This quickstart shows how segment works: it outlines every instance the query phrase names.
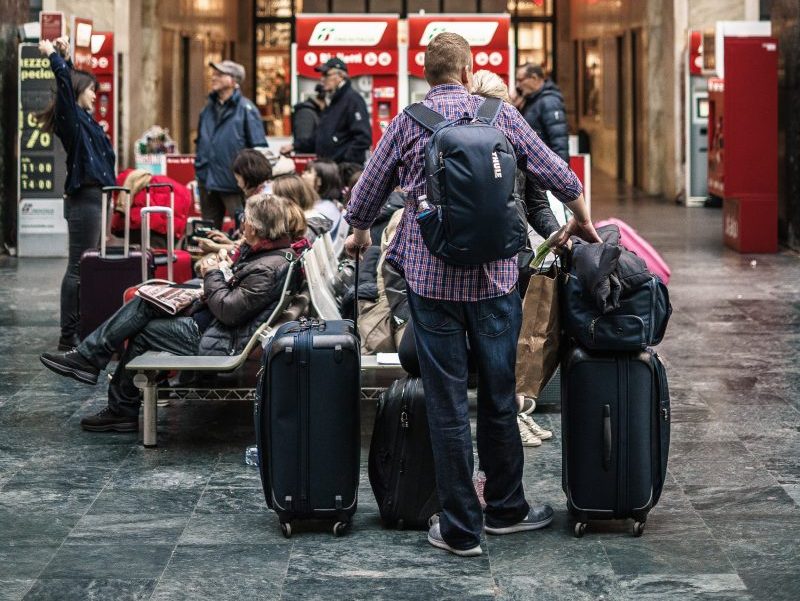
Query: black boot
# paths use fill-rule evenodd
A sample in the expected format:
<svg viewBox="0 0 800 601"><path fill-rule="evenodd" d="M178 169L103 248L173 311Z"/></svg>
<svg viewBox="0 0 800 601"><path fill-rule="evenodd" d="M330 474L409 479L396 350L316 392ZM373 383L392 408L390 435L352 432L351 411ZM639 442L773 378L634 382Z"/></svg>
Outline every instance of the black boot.
<svg viewBox="0 0 800 601"><path fill-rule="evenodd" d="M62 334L59 339L58 346L58 351L70 351L77 347L80 342L80 337L76 334L66 335Z"/></svg>
<svg viewBox="0 0 800 601"><path fill-rule="evenodd" d="M118 415L107 407L95 414L82 418L80 423L82 428L87 431L98 432L114 431L115 432L136 432L138 429L138 417Z"/></svg>
<svg viewBox="0 0 800 601"><path fill-rule="evenodd" d="M40 356L40 360L45 367L58 374L76 379L81 382L89 384L96 384L100 370L93 365L76 350L72 350L65 353L45 353Z"/></svg>

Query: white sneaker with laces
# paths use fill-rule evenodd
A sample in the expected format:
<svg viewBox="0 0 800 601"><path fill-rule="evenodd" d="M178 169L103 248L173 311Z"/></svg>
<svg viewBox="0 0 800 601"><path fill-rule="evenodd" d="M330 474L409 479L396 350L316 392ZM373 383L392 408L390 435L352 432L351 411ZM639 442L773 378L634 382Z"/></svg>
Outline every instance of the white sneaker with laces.
<svg viewBox="0 0 800 601"><path fill-rule="evenodd" d="M542 444L542 440L533 433L527 424L522 418L528 416L518 415L518 425L523 447L537 447Z"/></svg>
<svg viewBox="0 0 800 601"><path fill-rule="evenodd" d="M538 425L529 415L519 415L520 420L525 424L532 434L541 440L547 440L553 437L552 431L547 430Z"/></svg>

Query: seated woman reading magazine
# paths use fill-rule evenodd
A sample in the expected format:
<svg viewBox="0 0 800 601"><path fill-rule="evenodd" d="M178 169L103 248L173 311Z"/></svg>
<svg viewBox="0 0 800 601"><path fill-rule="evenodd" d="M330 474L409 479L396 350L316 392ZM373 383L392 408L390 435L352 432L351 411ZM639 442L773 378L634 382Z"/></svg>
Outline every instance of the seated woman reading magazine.
<svg viewBox="0 0 800 601"><path fill-rule="evenodd" d="M228 355L240 353L259 325L265 321L279 300L290 258L297 255L292 248L293 243L304 235L306 225L302 211L292 202L282 197L260 194L248 199L244 214L244 244L224 262L215 254L204 258L200 268L203 281L203 296L187 310L173 317L138 295L119 310L73 350L65 353L45 353L39 358L50 371L90 384L96 384L100 371L106 368L115 349L128 339L128 344L108 386L108 406L95 415L88 415L81 420L81 428L91 431L133 432L137 430L140 395L133 383L133 374L124 367L133 358L149 350L166 351L178 355Z"/></svg>

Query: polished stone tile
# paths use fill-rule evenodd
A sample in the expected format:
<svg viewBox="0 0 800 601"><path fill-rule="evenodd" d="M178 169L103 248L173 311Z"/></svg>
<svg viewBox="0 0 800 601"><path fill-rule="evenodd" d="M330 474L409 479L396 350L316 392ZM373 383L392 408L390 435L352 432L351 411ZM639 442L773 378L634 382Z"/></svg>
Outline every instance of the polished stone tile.
<svg viewBox="0 0 800 601"><path fill-rule="evenodd" d="M230 486L237 487L262 488L260 473L258 468L253 466L247 466L244 462L244 448L241 449L238 463L226 463L221 460L216 465L208 483L209 487L226 487Z"/></svg>
<svg viewBox="0 0 800 601"><path fill-rule="evenodd" d="M93 578L48 578L38 580L25 597L25 601L80 601L88 599L94 600L123 601L144 601L151 598L156 583L156 579L135 579L131 580L123 579Z"/></svg>
<svg viewBox="0 0 800 601"><path fill-rule="evenodd" d="M101 485L91 488L75 488L69 485L62 484L50 485L46 483L37 483L31 484L23 482L16 484L10 482L5 484L0 492L0 509L13 513L40 514L51 514L55 513L71 515L79 515L86 512L100 491Z"/></svg>
<svg viewBox="0 0 800 601"><path fill-rule="evenodd" d="M36 544L8 544L0 537L0 579L35 579L56 553L62 541L58 539L50 539L49 544L38 540Z"/></svg>
<svg viewBox="0 0 800 601"><path fill-rule="evenodd" d="M153 600L185 599L214 601L228 599L237 600L246 598L255 599L279 599L286 573L291 545L284 544L260 545L204 545L179 546L174 552L153 596Z"/></svg>
<svg viewBox="0 0 800 601"><path fill-rule="evenodd" d="M602 571L594 571L592 567L572 569L567 565L564 573L553 573L538 569L526 574L515 574L511 575L503 573L496 575L497 587L497 594L495 598L504 601L560 601L568 599L572 601L595 601L599 599L622 599L617 576L609 569Z"/></svg>
<svg viewBox="0 0 800 601"><path fill-rule="evenodd" d="M602 542L615 573L622 575L663 574L682 574L695 575L709 573L726 573L735 571L722 547L715 541L707 530L696 532L694 536L657 535L646 530L641 538L627 537L604 538Z"/></svg>
<svg viewBox="0 0 800 601"><path fill-rule="evenodd" d="M24 597L24 596L33 585L35 580L31 579L17 578L0 578L0 601L18 601Z"/></svg>
<svg viewBox="0 0 800 601"><path fill-rule="evenodd" d="M683 601L717 600L734 601L749 601L753 599L742 579L736 573L706 574L652 574L636 576L620 576L619 581L621 592L621 598L645 601L660 601L666 599L679 599Z"/></svg>
<svg viewBox="0 0 800 601"><path fill-rule="evenodd" d="M728 515L745 514L767 515L771 514L793 516L800 521L800 508L781 486L777 485L765 487L749 487L732 483L728 486L706 486L688 485L684 487L684 491L691 501L693 506L697 511L713 513L723 513Z"/></svg>
<svg viewBox="0 0 800 601"><path fill-rule="evenodd" d="M322 601L330 599L346 599L356 601L404 601L410 599L435 599L439 601L479 600L488 601L495 598L495 588L493 580L489 577L468 576L448 579L389 577L384 577L364 571L363 575L331 578L319 576L288 576L285 581L281 600L307 600Z"/></svg>
<svg viewBox="0 0 800 601"><path fill-rule="evenodd" d="M291 541L284 539L281 533L277 516L265 507L263 513L221 514L193 514L178 542L183 545L262 544L278 543L291 544Z"/></svg>
<svg viewBox="0 0 800 601"><path fill-rule="evenodd" d="M80 519L64 542L65 545L80 545L85 544L96 545L113 544L123 539L127 544L148 545L157 545L176 544L190 517L188 513L179 515L145 513L137 514L116 514L105 513L85 515Z"/></svg>
<svg viewBox="0 0 800 601"><path fill-rule="evenodd" d="M753 599L760 601L796 601L800 596L800 567L796 561L794 567L784 568L765 568L754 570L745 569L738 572L747 586L752 595Z"/></svg>
<svg viewBox="0 0 800 601"><path fill-rule="evenodd" d="M800 519L794 516L764 514L760 515L748 515L732 514L728 515L710 514L703 512L702 517L709 526L714 536L737 570L761 571L764 573L800 570ZM798 581L798 591L800 591L800 581Z"/></svg>
<svg viewBox="0 0 800 601"><path fill-rule="evenodd" d="M132 489L110 485L104 488L95 500L89 511L89 515L110 514L190 514L196 506L203 492L203 488L165 489Z"/></svg>
<svg viewBox="0 0 800 601"><path fill-rule="evenodd" d="M118 579L151 580L161 576L175 545L134 544L118 539L102 545L66 545L61 547L40 575L40 579Z"/></svg>
<svg viewBox="0 0 800 601"><path fill-rule="evenodd" d="M202 496L197 505L196 510L197 514L208 513L263 513L268 510L262 488L240 487L235 486L223 487L212 487L208 486L204 491Z"/></svg>

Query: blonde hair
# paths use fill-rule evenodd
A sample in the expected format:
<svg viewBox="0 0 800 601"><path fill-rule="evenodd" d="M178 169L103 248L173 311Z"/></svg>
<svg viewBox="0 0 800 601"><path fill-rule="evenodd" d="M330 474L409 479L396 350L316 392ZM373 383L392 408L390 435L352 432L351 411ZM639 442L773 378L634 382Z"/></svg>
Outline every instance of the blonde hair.
<svg viewBox="0 0 800 601"><path fill-rule="evenodd" d="M274 178L272 184L272 190L275 195L285 197L298 204L302 210L309 210L313 208L315 204L319 199L317 192L310 186L297 174L287 174Z"/></svg>
<svg viewBox="0 0 800 601"><path fill-rule="evenodd" d="M123 182L123 187L130 189L130 200L126 192L120 190L115 203L115 210L122 212L127 212L129 205L132 204L132 199L150 183L153 175L147 171L139 169L132 169Z"/></svg>
<svg viewBox="0 0 800 601"><path fill-rule="evenodd" d="M257 194L248 198L245 207L245 218L254 230L257 237L263 240L277 240L287 237L294 240L298 224L293 202L287 198L268 194ZM304 217L302 221L304 233L305 229Z"/></svg>
<svg viewBox="0 0 800 601"><path fill-rule="evenodd" d="M472 57L469 44L465 38L455 33L444 32L435 36L427 46L424 59L425 78L431 86L450 82L460 82L462 70L472 66Z"/></svg>
<svg viewBox="0 0 800 601"><path fill-rule="evenodd" d="M498 75L488 70L479 70L473 74L472 85L472 93L483 97L492 98L498 98L506 102L510 102L508 87Z"/></svg>

